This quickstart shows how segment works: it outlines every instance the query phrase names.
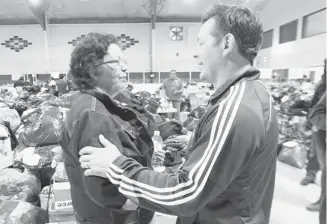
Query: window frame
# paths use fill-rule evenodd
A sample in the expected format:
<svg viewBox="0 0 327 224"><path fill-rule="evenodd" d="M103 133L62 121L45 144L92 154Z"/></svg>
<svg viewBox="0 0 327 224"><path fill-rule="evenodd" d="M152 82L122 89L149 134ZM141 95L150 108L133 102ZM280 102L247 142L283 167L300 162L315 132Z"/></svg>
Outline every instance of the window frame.
<svg viewBox="0 0 327 224"><path fill-rule="evenodd" d="M273 47L273 44L274 40L273 42L274 38L274 29L269 29L271 30L268 30L263 33L263 38L264 36L264 34L270 32L272 33L271 44L271 46L263 48L263 46L262 44L261 50ZM264 43L264 37L262 40L262 43Z"/></svg>
<svg viewBox="0 0 327 224"><path fill-rule="evenodd" d="M280 26L279 29L279 44L282 44L292 42L297 40L299 38L297 37L298 27L299 19L294 19L296 20L293 20ZM296 39L284 42L281 43L281 31L282 27L286 27L284 26L288 25L292 23L296 23L296 27L295 38Z"/></svg>
<svg viewBox="0 0 327 224"><path fill-rule="evenodd" d="M327 10L326 6L325 8L318 10L312 13L306 15L302 17L302 39L308 38L311 37L318 35L320 35L327 32L327 28L325 31L325 32L313 34L314 35L304 36L304 30L305 22L304 22L306 18L307 18L315 14L325 10L326 12L326 16L327 18L327 13L326 8Z"/></svg>

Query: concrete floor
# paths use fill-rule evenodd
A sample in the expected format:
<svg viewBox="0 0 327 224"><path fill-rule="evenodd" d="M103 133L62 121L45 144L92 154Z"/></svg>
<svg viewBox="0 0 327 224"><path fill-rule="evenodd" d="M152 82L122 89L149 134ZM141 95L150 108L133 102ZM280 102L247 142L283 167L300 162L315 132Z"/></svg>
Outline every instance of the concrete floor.
<svg viewBox="0 0 327 224"><path fill-rule="evenodd" d="M275 193L273 204L271 217L270 224L318 224L318 213L314 213L307 211L305 207L312 202L314 202L318 199L319 195L320 187L314 184L304 187L299 184L301 180L305 174L305 170L301 170L297 169L285 164L278 162ZM169 217L165 216L157 215L155 219L153 220L152 224L175 224L176 217Z"/></svg>

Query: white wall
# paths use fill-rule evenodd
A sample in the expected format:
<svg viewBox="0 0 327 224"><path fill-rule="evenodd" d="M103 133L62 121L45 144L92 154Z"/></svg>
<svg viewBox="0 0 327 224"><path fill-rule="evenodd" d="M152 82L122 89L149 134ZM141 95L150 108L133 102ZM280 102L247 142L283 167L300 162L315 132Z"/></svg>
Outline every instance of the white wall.
<svg viewBox="0 0 327 224"><path fill-rule="evenodd" d="M159 23L156 27L156 39L155 37L156 45L156 50L155 54L156 64L157 69L161 71L169 71L173 69L180 71L198 71L198 68L194 58L191 56L195 54L196 47L196 40L201 24L197 23L183 24L184 32L184 41L171 41L169 37L169 27L177 24L169 23ZM176 55L178 52L179 56Z"/></svg>
<svg viewBox="0 0 327 224"><path fill-rule="evenodd" d="M33 43L31 46L19 52L12 51L10 49L0 45L0 74L13 74L13 79L17 79L22 73L41 73L50 72L54 73L67 72L69 67L70 56L73 46L67 43L79 36L91 32L102 32L117 35L125 34L130 36L140 42L129 48L127 48L124 52L129 65L129 72L145 72L149 71L149 56L150 24L89 24L85 25L49 25L48 30L48 41L50 61L50 70L48 68L43 30L38 26L0 26L0 44L14 36L19 36ZM158 23L155 33L155 62L154 71L168 71L175 69L182 72L187 71L198 71L192 55L195 51L196 37L199 30L200 24L188 23L186 24ZM172 41L169 37L169 26L184 26L184 41ZM178 58L175 53L179 53Z"/></svg>
<svg viewBox="0 0 327 224"><path fill-rule="evenodd" d="M266 7L260 14L261 20L264 25L264 31L269 30L280 26L297 18L300 18L306 15L322 9L326 7L326 0L270 0Z"/></svg>
<svg viewBox="0 0 327 224"><path fill-rule="evenodd" d="M299 68L321 66L323 65L323 61L326 56L326 34L320 34L312 37L301 39L295 41L277 45L273 45L273 47L261 50L257 58L257 66L261 68L286 69L284 68Z"/></svg>
<svg viewBox="0 0 327 224"><path fill-rule="evenodd" d="M104 24L100 24L96 25L92 24L86 25L51 25L49 30L50 36L51 62L52 71L56 71L61 72L67 71L69 67L70 56L73 46L67 43L79 36L87 34L90 32L97 32L108 33L116 35L126 34L141 42L129 48L124 52L127 60L130 62L129 67L130 71L144 71L148 66L148 57L149 45L148 47L149 25L147 24L112 24L108 25Z"/></svg>
<svg viewBox="0 0 327 224"><path fill-rule="evenodd" d="M18 36L32 43L32 44L20 52L16 52L5 47L0 44L0 74L11 74L15 77L20 76L21 72L28 73L40 72L41 73L45 71L47 66L43 32L40 25L27 25L23 26L0 26L0 43L4 42L15 36Z"/></svg>
<svg viewBox="0 0 327 224"><path fill-rule="evenodd" d="M14 36L19 36L33 43L33 44L20 52L15 52L0 45L0 74L13 74L13 79L17 79L23 73L67 72L69 64L70 55L73 48L68 42L83 34L91 32L105 32L119 35L125 33L140 42L125 51L126 58L129 63L129 72L146 72L149 68L149 50L150 28L150 24L88 24L86 25L49 25L48 32L48 41L50 62L48 67L44 36L43 32L39 25L11 26L0 26L0 44ZM259 68L274 69L288 68L293 69L314 68L321 67L326 56L326 33L309 38L301 39L302 23L302 17L306 15L326 7L325 0L270 0L265 10L259 13L264 26L264 31L274 29L274 34L273 47L261 51L257 58L257 65ZM154 71L169 71L172 69L183 72L198 71L197 67L192 55L195 51L196 43L196 37L200 27L200 23L158 23L155 38L155 60ZM295 19L299 19L299 25L298 40L293 42L279 44L279 26L280 26ZM184 41L171 41L169 37L169 27L172 25L184 27ZM296 71L290 75L295 76ZM179 56L175 56L178 52Z"/></svg>
<svg viewBox="0 0 327 224"><path fill-rule="evenodd" d="M326 33L307 38L302 39L302 23L303 17L326 7L326 3L325 0L271 0L268 4L265 10L260 13L261 20L264 26L265 31L272 29L274 29L273 42L273 47L261 50L257 58L257 66L261 68L281 69L288 68L297 68L318 67L323 65L323 61L326 56ZM298 18L298 25L297 40L295 41L282 44L279 44L279 27Z"/></svg>

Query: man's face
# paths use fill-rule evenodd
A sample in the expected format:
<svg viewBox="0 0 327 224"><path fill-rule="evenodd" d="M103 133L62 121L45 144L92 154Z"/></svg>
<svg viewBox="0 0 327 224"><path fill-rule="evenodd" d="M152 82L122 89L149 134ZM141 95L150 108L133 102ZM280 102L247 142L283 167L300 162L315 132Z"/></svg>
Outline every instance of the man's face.
<svg viewBox="0 0 327 224"><path fill-rule="evenodd" d="M197 55L198 63L200 71L200 79L207 82L212 83L219 77L214 77L218 74L219 70L223 65L223 46L222 41L218 42L217 38L213 36L211 33L214 28L215 24L214 19L210 19L205 22L202 26L198 35L197 42Z"/></svg>
<svg viewBox="0 0 327 224"><path fill-rule="evenodd" d="M174 79L177 78L177 75L175 71L171 71L170 76L170 78Z"/></svg>
<svg viewBox="0 0 327 224"><path fill-rule="evenodd" d="M127 69L128 68L123 55L122 51L118 45L116 44L111 44L108 49L108 53L104 58L104 64L101 65L99 78L98 76L97 80L97 84L100 88L105 90L112 96L113 96L123 89L124 89L127 79L126 73ZM117 62L109 63L105 63L114 61L117 60Z"/></svg>

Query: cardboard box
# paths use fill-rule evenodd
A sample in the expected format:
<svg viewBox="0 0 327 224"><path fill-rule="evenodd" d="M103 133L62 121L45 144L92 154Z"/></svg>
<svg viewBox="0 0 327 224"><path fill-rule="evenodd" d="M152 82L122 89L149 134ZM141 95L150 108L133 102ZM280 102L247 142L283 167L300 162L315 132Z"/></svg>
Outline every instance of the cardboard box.
<svg viewBox="0 0 327 224"><path fill-rule="evenodd" d="M65 223L76 223L75 214L74 210L72 209L67 209L63 210L49 211L49 222L52 223L64 224Z"/></svg>
<svg viewBox="0 0 327 224"><path fill-rule="evenodd" d="M73 208L72 203L71 195L70 190L70 184L69 182L65 182L59 183L60 182L55 182L53 185L54 201L54 205L53 210L64 210L68 209L68 210Z"/></svg>

